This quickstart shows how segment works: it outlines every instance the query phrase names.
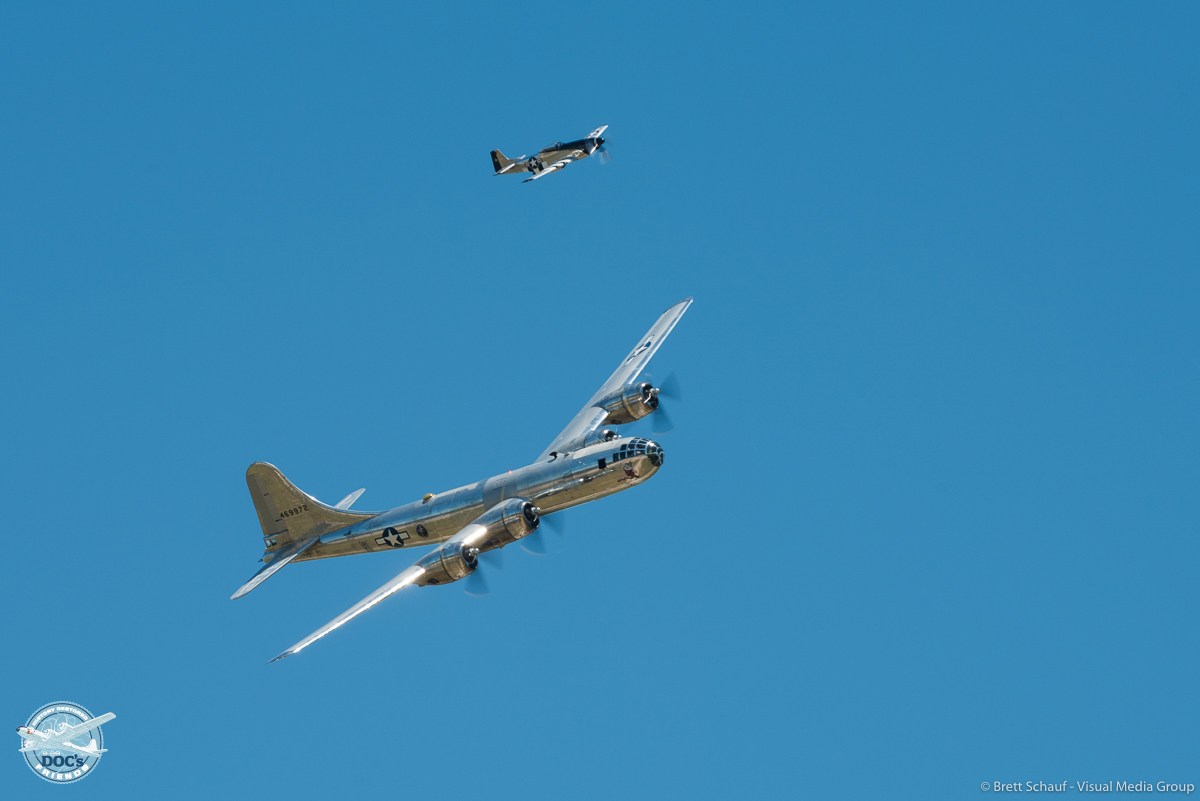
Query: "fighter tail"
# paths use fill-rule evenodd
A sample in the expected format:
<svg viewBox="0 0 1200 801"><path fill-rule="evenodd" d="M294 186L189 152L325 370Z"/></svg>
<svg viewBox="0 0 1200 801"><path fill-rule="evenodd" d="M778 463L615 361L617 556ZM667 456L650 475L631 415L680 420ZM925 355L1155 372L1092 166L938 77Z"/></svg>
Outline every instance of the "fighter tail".
<svg viewBox="0 0 1200 801"><path fill-rule="evenodd" d="M522 171L524 168L519 159L515 160L509 159L500 150L492 150L491 155L496 176L497 175Z"/></svg>

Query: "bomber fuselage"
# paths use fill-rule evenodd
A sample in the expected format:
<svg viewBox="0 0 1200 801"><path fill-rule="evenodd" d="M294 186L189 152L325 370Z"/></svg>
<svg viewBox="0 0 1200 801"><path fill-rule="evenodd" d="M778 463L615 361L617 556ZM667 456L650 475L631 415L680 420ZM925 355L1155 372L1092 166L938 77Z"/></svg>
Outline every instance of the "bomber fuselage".
<svg viewBox="0 0 1200 801"><path fill-rule="evenodd" d="M508 498L523 498L535 504L544 515L618 492L644 482L659 470L663 462L663 450L655 441L634 437L600 442L552 459L536 463L400 506L348 527L323 535L318 543L297 557L297 561L434 544L447 540L490 508Z"/></svg>

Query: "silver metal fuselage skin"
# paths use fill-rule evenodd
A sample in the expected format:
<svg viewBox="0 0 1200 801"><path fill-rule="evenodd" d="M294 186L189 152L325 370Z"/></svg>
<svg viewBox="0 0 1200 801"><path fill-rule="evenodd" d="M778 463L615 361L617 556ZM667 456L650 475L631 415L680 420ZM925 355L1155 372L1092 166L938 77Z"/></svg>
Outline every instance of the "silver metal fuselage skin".
<svg viewBox="0 0 1200 801"><path fill-rule="evenodd" d="M297 557L296 561L334 557L358 553L417 548L446 541L492 507L509 498L522 498L533 502L544 515L618 492L644 482L659 470L663 461L663 450L656 442L634 437L616 439L591 445L553 459L536 463L395 508L345 528L322 535L318 543Z"/></svg>

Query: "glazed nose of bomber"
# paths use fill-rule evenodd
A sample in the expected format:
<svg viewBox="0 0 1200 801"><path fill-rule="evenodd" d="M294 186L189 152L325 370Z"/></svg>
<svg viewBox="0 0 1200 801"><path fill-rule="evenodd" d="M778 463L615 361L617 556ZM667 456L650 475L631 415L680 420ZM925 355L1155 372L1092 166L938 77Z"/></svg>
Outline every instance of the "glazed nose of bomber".
<svg viewBox="0 0 1200 801"><path fill-rule="evenodd" d="M660 467L664 461L664 452L661 446L657 443L653 441L649 441L646 448L646 456L654 467Z"/></svg>

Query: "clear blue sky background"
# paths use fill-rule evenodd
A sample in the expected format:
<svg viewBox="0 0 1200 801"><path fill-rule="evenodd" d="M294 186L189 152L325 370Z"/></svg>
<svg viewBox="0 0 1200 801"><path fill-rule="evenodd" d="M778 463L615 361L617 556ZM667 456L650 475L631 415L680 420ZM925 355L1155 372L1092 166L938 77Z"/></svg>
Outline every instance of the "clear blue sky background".
<svg viewBox="0 0 1200 801"><path fill-rule="evenodd" d="M486 797L499 799L977 797L981 780L1197 780L1198 375L1198 54L1195 4L1024 3L831 6L607 3L526 5L270 4L5 4L0 11L0 325L3 361L3 720L15 727L42 703L63 698L117 714L99 773L67 792L35 779L12 748L0 769L3 797ZM566 533L543 559L513 549L484 600L452 587L405 592L293 660L266 660L403 569L414 554L390 553L291 566L239 603L227 596L255 570L261 540L242 471L263 458L327 502L365 484L361 508L381 509L523 464L543 448L665 306L689 294L697 301L655 362L685 382L663 472L643 488L570 512ZM524 153L610 123L612 165L586 160L536 185L492 176L488 150Z"/></svg>

